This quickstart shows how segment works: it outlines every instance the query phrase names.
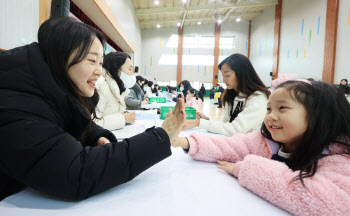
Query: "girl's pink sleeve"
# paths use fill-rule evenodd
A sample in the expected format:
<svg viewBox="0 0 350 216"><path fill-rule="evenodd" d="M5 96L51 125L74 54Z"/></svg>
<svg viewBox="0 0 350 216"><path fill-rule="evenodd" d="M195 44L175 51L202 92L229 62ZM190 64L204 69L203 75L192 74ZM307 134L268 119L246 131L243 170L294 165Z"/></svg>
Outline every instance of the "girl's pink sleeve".
<svg viewBox="0 0 350 216"><path fill-rule="evenodd" d="M350 215L350 159L344 157L339 155L326 157L320 160L318 169L316 173L312 178L304 178L305 188L300 180L290 182L294 177L298 175L299 171L294 172L283 163L254 155L248 155L243 161L236 163L232 173L238 177L239 183L261 197L295 215Z"/></svg>
<svg viewBox="0 0 350 216"><path fill-rule="evenodd" d="M271 151L265 139L258 130L248 134L237 134L231 137L221 137L199 134L191 134L188 138L190 146L189 153L192 158L196 160L206 161L211 162L216 162L219 160L234 162L239 161L244 159L244 157L250 154L254 154L259 155L265 157L271 157Z"/></svg>

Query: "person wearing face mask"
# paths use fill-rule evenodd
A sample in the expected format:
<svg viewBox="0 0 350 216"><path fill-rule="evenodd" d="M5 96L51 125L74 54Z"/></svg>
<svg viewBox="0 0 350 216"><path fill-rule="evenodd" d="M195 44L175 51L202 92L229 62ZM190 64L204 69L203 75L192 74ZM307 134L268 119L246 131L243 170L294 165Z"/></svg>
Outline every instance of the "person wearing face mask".
<svg viewBox="0 0 350 216"><path fill-rule="evenodd" d="M186 103L186 98L188 90L192 89L192 86L191 86L189 81L187 80L183 80L183 82L182 80L178 86L179 87L181 92L183 93L185 100ZM176 103L177 99L174 98L173 99Z"/></svg>
<svg viewBox="0 0 350 216"><path fill-rule="evenodd" d="M141 104L148 104L148 99L144 97L144 93L142 87L144 85L145 79L141 76L137 76L136 79L136 84L132 87L130 88L130 92L128 96L125 98L125 102L127 106L127 109L132 110L140 110L141 108Z"/></svg>
<svg viewBox="0 0 350 216"><path fill-rule="evenodd" d="M96 83L96 87L99 97L96 112L98 117L93 121L102 127L109 130L114 130L124 128L125 124L135 123L136 116L134 112L125 113L126 105L124 100L130 91L128 87L133 86L136 82L136 78L133 72L133 66L131 58L128 54L121 52L111 52L104 57L102 75Z"/></svg>

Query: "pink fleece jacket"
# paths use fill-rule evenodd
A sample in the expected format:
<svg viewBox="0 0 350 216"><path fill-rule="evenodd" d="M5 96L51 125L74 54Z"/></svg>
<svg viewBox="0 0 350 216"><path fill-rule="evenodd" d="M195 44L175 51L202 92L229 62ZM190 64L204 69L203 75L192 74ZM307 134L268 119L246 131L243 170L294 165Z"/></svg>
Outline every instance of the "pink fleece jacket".
<svg viewBox="0 0 350 216"><path fill-rule="evenodd" d="M283 163L270 159L272 156L273 147L268 139L264 138L258 130L248 134L237 134L231 137L226 137L204 136L201 134L193 134L188 138L190 145L189 155L194 159L203 161L214 162L219 160L223 160L235 163L232 174L237 177L241 185L261 197L295 215L350 215L350 155L335 155L338 153L350 153L350 149L338 144L332 144L329 148L329 156L323 158L319 160L318 168L316 173L313 177L303 179L307 189L302 185L300 180L290 182L293 178L299 174L299 170L294 172Z"/></svg>
<svg viewBox="0 0 350 216"><path fill-rule="evenodd" d="M188 107L192 107L196 109L197 110L201 107L202 101L199 97L197 101L196 98L197 97L190 97L192 98L188 98L187 97L185 106Z"/></svg>

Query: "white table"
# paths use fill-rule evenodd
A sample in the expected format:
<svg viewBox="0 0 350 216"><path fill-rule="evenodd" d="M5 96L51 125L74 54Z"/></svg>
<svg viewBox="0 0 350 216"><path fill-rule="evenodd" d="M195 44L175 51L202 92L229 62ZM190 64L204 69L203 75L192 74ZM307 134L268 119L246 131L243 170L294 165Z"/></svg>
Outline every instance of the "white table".
<svg viewBox="0 0 350 216"><path fill-rule="evenodd" d="M239 183L236 178L217 168L215 163L210 163L195 161L187 155L179 148L172 148L173 155L142 173L131 181L89 198L83 201L75 202L69 202L55 199L31 189L27 189L9 197L0 202L0 216L11 216L26 215L31 216L80 215L84 216L91 215L106 216L113 215L125 215L129 216L140 215L182 216L189 215L211 215L289 215L285 211L271 204L242 187ZM208 134L206 131L199 129L194 129L185 131L180 134L186 136L193 132ZM162 121L150 122L149 124L161 125ZM134 125L140 125L140 122Z"/></svg>
<svg viewBox="0 0 350 216"><path fill-rule="evenodd" d="M141 108L149 109L153 109L158 108L158 109L162 106L175 106L176 104L176 102L172 102L160 103L154 103L156 102L149 104L143 104L142 103Z"/></svg>

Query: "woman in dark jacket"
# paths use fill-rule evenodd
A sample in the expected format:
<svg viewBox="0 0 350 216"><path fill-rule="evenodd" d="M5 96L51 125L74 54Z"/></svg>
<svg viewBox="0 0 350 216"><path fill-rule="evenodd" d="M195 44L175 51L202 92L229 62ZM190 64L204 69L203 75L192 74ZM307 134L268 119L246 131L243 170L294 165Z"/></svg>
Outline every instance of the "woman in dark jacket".
<svg viewBox="0 0 350 216"><path fill-rule="evenodd" d="M193 86L191 86L189 81L187 80L183 80L183 82L182 80L178 86L183 94L184 95L185 103L186 101L187 91L193 88L191 87ZM173 102L174 100L176 103L177 99L178 98L173 98Z"/></svg>
<svg viewBox="0 0 350 216"><path fill-rule="evenodd" d="M95 93L95 81L101 75L104 39L101 33L89 26L67 17L48 19L41 26L38 33L38 42L0 53L0 102L0 200L28 186L55 197L73 200L80 200L109 189L115 186L129 181L145 170L171 155L170 142L180 133L185 117L183 99L164 122L161 128L151 128L140 134L119 143L112 133L96 125L89 116L95 116L95 101L90 99Z"/></svg>

